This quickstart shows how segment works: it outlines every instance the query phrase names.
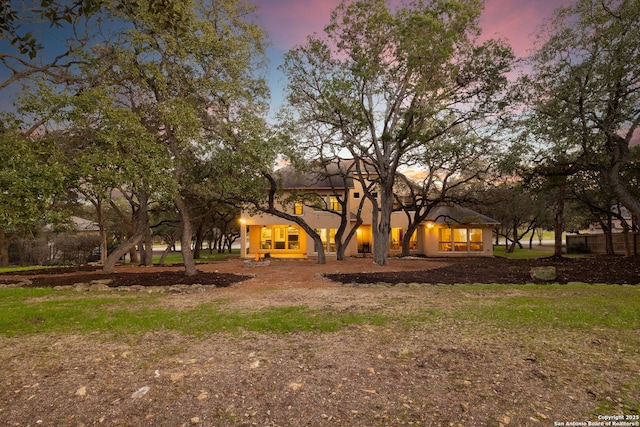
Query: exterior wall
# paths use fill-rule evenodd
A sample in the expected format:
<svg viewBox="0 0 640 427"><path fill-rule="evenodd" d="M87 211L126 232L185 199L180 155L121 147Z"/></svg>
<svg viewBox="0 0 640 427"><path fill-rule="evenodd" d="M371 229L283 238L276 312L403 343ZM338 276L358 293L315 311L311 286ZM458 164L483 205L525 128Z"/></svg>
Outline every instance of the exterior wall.
<svg viewBox="0 0 640 427"><path fill-rule="evenodd" d="M318 256L314 242L297 224L271 215L259 214L251 215L243 210L241 217L241 255L246 258L255 258L258 251L262 257L267 253L272 257L307 258ZM493 256L493 225L470 225L458 227L464 229L482 229L482 250L459 250L443 251L439 244L439 230L450 227L427 222L416 229L415 247L410 253L427 256ZM340 224L340 215L303 206L301 215L310 227L322 231L326 239L325 252L328 259L335 255L335 246L331 242L331 230L337 229ZM363 204L362 215L363 223L345 250L345 256L364 256L373 251L373 237L371 228L372 218L372 204L367 200ZM285 227L292 227L298 230L297 244L284 248L266 247L262 234L263 228L283 231ZM347 210L351 216L356 213L364 193L359 181L354 179L354 188L350 190L347 202ZM391 216L391 229L402 229L402 235L406 232L408 220L404 212L394 212ZM392 231L390 254L401 253L399 233ZM328 200L333 193L329 190L320 191L313 190ZM294 215L294 208L290 207L289 213ZM474 242L476 247L481 242Z"/></svg>

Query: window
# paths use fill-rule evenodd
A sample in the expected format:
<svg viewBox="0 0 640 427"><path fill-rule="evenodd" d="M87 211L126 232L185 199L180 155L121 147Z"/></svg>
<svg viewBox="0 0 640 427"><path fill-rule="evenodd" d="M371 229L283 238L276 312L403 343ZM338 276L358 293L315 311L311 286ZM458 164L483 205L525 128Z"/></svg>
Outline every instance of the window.
<svg viewBox="0 0 640 427"><path fill-rule="evenodd" d="M448 252L452 251L452 230L449 228L441 228L439 231L439 251L444 252Z"/></svg>
<svg viewBox="0 0 640 427"><path fill-rule="evenodd" d="M483 250L483 238L482 229L450 228L441 228L439 231L439 251L444 252L478 252Z"/></svg>
<svg viewBox="0 0 640 427"><path fill-rule="evenodd" d="M293 226L264 226L261 230L260 250L293 250L297 251L301 249L300 234L300 228Z"/></svg>
<svg viewBox="0 0 640 427"><path fill-rule="evenodd" d="M454 251L458 252L463 251L467 251L467 229L453 229L454 241Z"/></svg>
<svg viewBox="0 0 640 427"><path fill-rule="evenodd" d="M358 192L354 192L353 194L353 198L355 199L359 199L360 197L360 193Z"/></svg>
<svg viewBox="0 0 640 427"><path fill-rule="evenodd" d="M299 235L299 229L290 226L287 230L287 241L288 243L287 248L291 250L299 250L300 248Z"/></svg>
<svg viewBox="0 0 640 427"><path fill-rule="evenodd" d="M274 227L275 235L274 242L275 244L274 249L285 249L286 247L286 227Z"/></svg>
<svg viewBox="0 0 640 427"><path fill-rule="evenodd" d="M335 236L337 229L333 228L329 229L316 229L316 231L319 235L321 239L323 248L327 252L336 252ZM318 252L317 244L313 251Z"/></svg>
<svg viewBox="0 0 640 427"><path fill-rule="evenodd" d="M333 211L342 211L341 206L337 197L335 196L329 196L329 209Z"/></svg>
<svg viewBox="0 0 640 427"><path fill-rule="evenodd" d="M303 215L303 206L304 206L302 202L296 202L294 206L294 215Z"/></svg>
<svg viewBox="0 0 640 427"><path fill-rule="evenodd" d="M483 250L483 236L482 229L469 229L469 250L474 252Z"/></svg>
<svg viewBox="0 0 640 427"><path fill-rule="evenodd" d="M390 249L402 249L402 243L404 236L407 232L402 228L391 228L391 234ZM409 244L409 249L417 249L417 233L418 232L414 231L411 237Z"/></svg>
<svg viewBox="0 0 640 427"><path fill-rule="evenodd" d="M263 227L261 231L261 239L260 248L263 249L272 249L272 233L273 233L271 228Z"/></svg>

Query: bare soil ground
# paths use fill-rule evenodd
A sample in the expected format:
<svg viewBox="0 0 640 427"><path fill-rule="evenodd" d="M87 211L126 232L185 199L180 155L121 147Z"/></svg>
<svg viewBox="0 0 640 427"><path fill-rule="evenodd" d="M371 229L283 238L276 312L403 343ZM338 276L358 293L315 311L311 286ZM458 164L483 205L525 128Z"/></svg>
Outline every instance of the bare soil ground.
<svg viewBox="0 0 640 427"><path fill-rule="evenodd" d="M190 336L160 329L143 336L113 336L106 334L44 334L16 337L0 336L0 425L19 426L332 426L394 426L398 425L469 426L549 426L572 422L598 422L598 416L637 416L640 398L640 352L636 345L638 331L621 331L613 337L609 330L515 331L454 318L434 318L410 327L404 324L351 326L338 332L277 334L250 333ZM532 283L529 272L533 265L556 265L559 283L576 282L640 285L640 259L615 257L571 260L441 259L392 259L389 266L379 267L367 259L353 259L319 265L309 260L273 260L268 267L247 268L238 259L198 266L201 273L187 280L179 267L120 266L110 286L206 285L200 292L167 293L158 303L185 310L211 300L224 301L225 307L250 310L268 307L298 305L336 310L407 314L444 311L461 306L462 295L490 307L492 298L483 292L458 291L450 286L391 286L395 284ZM30 280L30 286L59 286L105 278L100 272L82 268L0 275L0 286ZM519 291L508 288L515 298Z"/></svg>

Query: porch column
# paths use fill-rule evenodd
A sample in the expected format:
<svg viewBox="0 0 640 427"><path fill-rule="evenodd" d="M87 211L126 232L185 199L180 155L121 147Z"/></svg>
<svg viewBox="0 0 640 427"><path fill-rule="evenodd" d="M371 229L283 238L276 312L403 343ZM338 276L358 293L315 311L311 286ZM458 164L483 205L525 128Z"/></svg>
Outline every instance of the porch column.
<svg viewBox="0 0 640 427"><path fill-rule="evenodd" d="M245 258L247 254L246 234L247 227L246 223L244 219L240 219L240 237L241 241L240 256L241 258Z"/></svg>

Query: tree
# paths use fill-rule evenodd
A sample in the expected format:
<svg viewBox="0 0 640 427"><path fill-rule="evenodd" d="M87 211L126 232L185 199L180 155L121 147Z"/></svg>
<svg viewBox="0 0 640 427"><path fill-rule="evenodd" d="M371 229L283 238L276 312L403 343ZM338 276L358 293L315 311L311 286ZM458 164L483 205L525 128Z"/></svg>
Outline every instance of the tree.
<svg viewBox="0 0 640 427"><path fill-rule="evenodd" d="M430 1L416 0L393 11L385 0L345 0L332 12L330 24L325 28L326 37L311 36L304 45L295 48L287 54L282 68L289 79L287 100L299 127L315 126L333 140L333 144L348 151L358 166L358 176L376 183L376 190L365 191L365 195L373 205L374 262L383 265L387 263L387 252L390 235L390 219L394 203L393 189L397 173L408 157L460 125L476 125L500 107L495 98L506 82L503 73L507 71L512 58L511 50L501 42L490 40L481 44L477 43L480 3L474 0L448 1Z"/></svg>
<svg viewBox="0 0 640 427"><path fill-rule="evenodd" d="M117 87L131 110L137 112L149 133L155 135L156 143L167 151L172 159L170 179L175 183L178 189L173 198L182 226L181 245L186 275L192 275L197 273L191 250L192 230L191 216L184 195L184 185L188 180L189 168L197 158L210 156L210 152L220 148L226 138L234 138L244 125L243 120L251 115L261 115L264 111L264 102L267 92L263 79L255 76L263 54L264 34L257 26L246 21L250 8L235 0L225 0L206 5L194 1L182 2L180 9L184 15L179 27L167 26L156 20L155 14L139 9L125 12L123 17L129 19L133 27L127 31L113 44L103 44L108 65L101 77Z"/></svg>
<svg viewBox="0 0 640 427"><path fill-rule="evenodd" d="M27 138L17 130L4 128L0 133L0 207L0 266L6 267L9 263L8 252L9 245L14 239L29 234L37 234L46 224L60 224L66 219L64 210L56 209L56 202L62 197L66 196L66 177L63 158L49 137Z"/></svg>
<svg viewBox="0 0 640 427"><path fill-rule="evenodd" d="M493 164L491 159L498 156L500 152L496 144L490 138L480 138L471 130L465 133L463 128L458 128L428 144L410 163L418 173L410 177L399 173L396 182L394 192L397 206L405 212L408 222L408 227L402 239L402 256L409 256L411 238L418 227L438 204L449 203L463 203L473 201L473 196L478 190L475 186L482 182Z"/></svg>
<svg viewBox="0 0 640 427"><path fill-rule="evenodd" d="M622 178L631 165L632 154L631 141L638 136L637 130L640 120L640 10L636 0L579 0L572 7L559 8L543 33L545 38L528 61L534 70L522 82L528 89L528 101L533 125L530 129L540 140L550 142L543 149L555 146L554 151L574 164L573 171L596 171L606 182L615 196L636 216L640 215L640 202L631 183Z"/></svg>
<svg viewBox="0 0 640 427"><path fill-rule="evenodd" d="M224 0L205 4L197 1L163 1L173 9L165 11L152 6L163 2L139 0L129 7L127 2L101 3L119 25L88 52L73 52L82 60L76 71L78 76L61 89L69 95L64 102L49 102L51 109L68 115L80 125L74 128L81 130L97 121L99 130L105 131L112 116L119 115L122 122L114 121L113 135L102 134L115 160L108 159L117 166L108 169L119 184L126 183L127 190L134 191L138 200L135 233L112 254L118 257L140 242L148 233L147 200L157 195L152 184L168 183L161 192L170 196L179 214L181 229L181 243L186 275L197 274L191 250L192 232L191 213L185 199L192 165L227 145L233 145L247 126L263 120L268 92L259 71L263 61L264 33L256 25L249 22L251 8L236 0ZM145 179L118 181L118 173L133 170L122 166L136 161L147 169ZM136 128L139 138L146 146L131 138L131 130ZM101 109L91 107L91 96L100 101ZM181 18L173 23L167 20L175 12ZM108 262L102 270L109 272L115 264ZM149 174L156 174L152 180L147 180ZM80 100L88 100L87 105L82 105ZM89 145L97 142L89 138ZM56 126L68 124L59 121Z"/></svg>
<svg viewBox="0 0 640 427"><path fill-rule="evenodd" d="M522 181L515 179L511 179L489 186L482 195L484 207L483 211L500 222L498 229L498 236L504 237L507 252L514 252L516 245L522 249L521 241L526 234L531 233L542 223L544 215L548 212L548 205L539 195L524 186Z"/></svg>
<svg viewBox="0 0 640 427"><path fill-rule="evenodd" d="M63 81L68 78L69 71L78 64L77 59L72 54L88 42L89 29L98 25L96 16L104 17L114 11L138 12L145 10L154 14L159 23L166 27L178 27L182 21L182 12L179 6L181 2L174 0L124 0L120 1L98 0L75 0L71 2L63 0L29 0L18 2L7 0L0 2L0 42L6 40L6 50L0 53L0 69L4 69L3 79L0 83L0 91L17 82L39 75L45 75L57 81ZM64 35L70 27L75 39L62 50L50 57L44 44L50 42L50 38L56 39L57 44L65 44Z"/></svg>

